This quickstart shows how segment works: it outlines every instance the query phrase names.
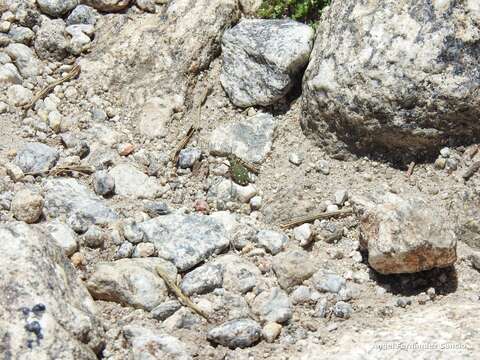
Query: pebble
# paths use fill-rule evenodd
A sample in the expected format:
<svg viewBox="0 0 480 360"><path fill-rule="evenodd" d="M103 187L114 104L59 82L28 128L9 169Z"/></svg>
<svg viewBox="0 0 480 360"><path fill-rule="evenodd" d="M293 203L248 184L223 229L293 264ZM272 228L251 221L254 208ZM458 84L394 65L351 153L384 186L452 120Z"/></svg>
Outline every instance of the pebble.
<svg viewBox="0 0 480 360"><path fill-rule="evenodd" d="M120 144L118 148L118 152L120 156L127 156L131 154L134 150L135 148L133 144L127 143L125 144Z"/></svg>
<svg viewBox="0 0 480 360"><path fill-rule="evenodd" d="M88 228L87 232L83 235L82 240L83 244L91 248L101 248L103 247L107 237L106 233L97 226L93 225Z"/></svg>
<svg viewBox="0 0 480 360"><path fill-rule="evenodd" d="M95 25L97 18L98 14L96 10L89 6L83 5L78 5L69 15L66 20L66 25L83 24L88 24Z"/></svg>
<svg viewBox="0 0 480 360"><path fill-rule="evenodd" d="M403 297L399 297L396 302L396 306L403 308L404 308L408 305L411 305L411 300L407 298Z"/></svg>
<svg viewBox="0 0 480 360"><path fill-rule="evenodd" d="M50 169L55 165L59 158L58 152L54 149L44 144L37 142L31 142L33 143L28 143L20 150L16 156L14 161L16 165L20 167L24 173L39 173L44 172Z"/></svg>
<svg viewBox="0 0 480 360"><path fill-rule="evenodd" d="M202 153L200 149L196 148L187 148L181 150L178 157L178 165L181 169L185 169L192 168L195 163L199 160L200 160Z"/></svg>
<svg viewBox="0 0 480 360"><path fill-rule="evenodd" d="M101 170L94 173L93 182L95 192L99 195L104 196L112 194L114 191L115 185L115 181L113 177L105 170Z"/></svg>
<svg viewBox="0 0 480 360"><path fill-rule="evenodd" d="M313 238L313 236L312 229L310 224L306 223L299 226L293 229L293 233L295 240L299 242L301 246L305 246L309 245Z"/></svg>
<svg viewBox="0 0 480 360"><path fill-rule="evenodd" d="M324 318L326 317L328 310L328 302L326 298L320 298L317 303L315 307L314 314L315 317Z"/></svg>
<svg viewBox="0 0 480 360"><path fill-rule="evenodd" d="M317 163L316 167L318 170L320 172L325 175L329 175L330 173L330 167L329 163L325 160L321 160Z"/></svg>
<svg viewBox="0 0 480 360"><path fill-rule="evenodd" d="M282 329L282 325L279 324L274 322L269 322L263 327L262 331L262 335L266 342L271 343L273 343L275 340L280 334Z"/></svg>
<svg viewBox="0 0 480 360"><path fill-rule="evenodd" d="M316 267L315 259L307 252L303 250L291 250L274 256L272 263L273 270L277 277L279 283L282 288L288 291L293 287L301 284L315 273Z"/></svg>
<svg viewBox="0 0 480 360"><path fill-rule="evenodd" d="M75 252L71 257L71 261L74 266L78 268L79 267L86 265L86 260L83 254L79 252Z"/></svg>
<svg viewBox="0 0 480 360"><path fill-rule="evenodd" d="M144 258L153 256L155 252L155 247L152 243L148 243L142 242L138 244L137 244L134 251L133 252L132 257L135 258Z"/></svg>
<svg viewBox="0 0 480 360"><path fill-rule="evenodd" d="M323 270L319 270L313 275L311 280L313 285L318 291L323 292L337 293L346 286L346 281L340 276L333 273L330 273Z"/></svg>
<svg viewBox="0 0 480 360"><path fill-rule="evenodd" d="M348 199L348 194L347 190L343 189L335 192L334 196L334 200L335 204L339 206L343 206Z"/></svg>
<svg viewBox="0 0 480 360"><path fill-rule="evenodd" d="M239 348L244 348L252 346L259 341L262 333L262 329L258 323L250 319L234 319L226 322L210 330L207 335L207 339L212 342L228 347L232 349Z"/></svg>
<svg viewBox="0 0 480 360"><path fill-rule="evenodd" d="M260 230L257 234L256 241L260 246L264 248L268 251L273 255L275 255L282 251L288 241L288 237L281 233L275 231L269 230Z"/></svg>
<svg viewBox="0 0 480 360"><path fill-rule="evenodd" d="M311 291L309 287L303 285L298 287L290 294L290 296L293 304L302 304L307 303L310 301L311 297Z"/></svg>
<svg viewBox="0 0 480 360"><path fill-rule="evenodd" d="M121 244L117 250L114 257L116 259L129 258L132 256L134 249L134 245L129 242L125 242Z"/></svg>
<svg viewBox="0 0 480 360"><path fill-rule="evenodd" d="M284 323L291 319L292 315L292 306L287 293L278 287L275 287L271 289L261 292L255 299L252 305L252 311L259 316L262 320L279 323Z"/></svg>
<svg viewBox="0 0 480 360"><path fill-rule="evenodd" d="M39 194L26 189L18 192L14 195L11 206L12 211L15 218L20 221L23 221L30 224L37 222L41 216L44 203L44 198Z"/></svg>
<svg viewBox="0 0 480 360"><path fill-rule="evenodd" d="M304 159L303 155L295 153L291 153L289 157L289 160L293 165L300 166Z"/></svg>
<svg viewBox="0 0 480 360"><path fill-rule="evenodd" d="M338 206L333 204L328 204L330 205L327 205L326 211L329 212L334 212L339 210L339 207Z"/></svg>
<svg viewBox="0 0 480 360"><path fill-rule="evenodd" d="M449 158L451 154L451 152L450 148L446 147L445 147L440 150L440 155L444 158Z"/></svg>
<svg viewBox="0 0 480 360"><path fill-rule="evenodd" d="M14 182L16 182L20 180L24 177L24 173L22 169L20 167L13 163L7 163L6 165L5 163L5 168L8 175Z"/></svg>
<svg viewBox="0 0 480 360"><path fill-rule="evenodd" d="M445 168L446 164L446 159L441 157L437 158L434 164L434 167L439 170L441 170Z"/></svg>
<svg viewBox="0 0 480 360"><path fill-rule="evenodd" d="M349 319L351 316L353 312L351 305L345 302L341 301L339 301L334 305L333 310L334 315L337 317L345 319Z"/></svg>
<svg viewBox="0 0 480 360"><path fill-rule="evenodd" d="M197 212L207 214L209 211L209 206L207 201L203 199L197 199L194 204L194 210Z"/></svg>
<svg viewBox="0 0 480 360"><path fill-rule="evenodd" d="M259 210L262 206L262 197L257 195L250 199L250 208L253 210Z"/></svg>
<svg viewBox="0 0 480 360"><path fill-rule="evenodd" d="M193 270L185 275L180 286L181 290L187 295L199 294L203 294L208 293L212 291L217 288L221 288L223 283L223 270L220 265L212 264L205 264Z"/></svg>
<svg viewBox="0 0 480 360"><path fill-rule="evenodd" d="M66 255L69 256L73 255L78 249L78 245L76 235L74 231L69 227L65 224L60 221L56 220L46 224L47 229L52 237L56 242L63 250Z"/></svg>
<svg viewBox="0 0 480 360"><path fill-rule="evenodd" d="M169 214L171 212L166 202L151 202L144 205L144 210L149 216L153 217L165 215Z"/></svg>
<svg viewBox="0 0 480 360"><path fill-rule="evenodd" d="M139 228L137 224L133 223L127 223L123 225L123 232L124 236L127 240L133 244L137 244L141 242L144 238L144 232Z"/></svg>
<svg viewBox="0 0 480 360"><path fill-rule="evenodd" d="M151 315L156 319L162 321L166 319L172 315L178 310L182 307L180 302L176 300L169 300L171 301L166 301L156 307L151 311Z"/></svg>

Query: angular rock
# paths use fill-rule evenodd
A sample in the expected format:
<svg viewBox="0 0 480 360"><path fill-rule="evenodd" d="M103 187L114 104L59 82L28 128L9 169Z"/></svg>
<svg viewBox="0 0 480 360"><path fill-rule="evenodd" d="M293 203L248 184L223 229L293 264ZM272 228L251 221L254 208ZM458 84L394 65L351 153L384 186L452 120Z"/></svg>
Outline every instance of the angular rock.
<svg viewBox="0 0 480 360"><path fill-rule="evenodd" d="M62 61L68 54L68 50L69 42L66 37L65 32L65 22L61 19L55 19L53 20L45 19L36 34L35 43L35 50L40 59L44 59Z"/></svg>
<svg viewBox="0 0 480 360"><path fill-rule="evenodd" d="M212 342L234 349L235 348L244 348L252 346L260 340L262 329L258 323L250 319L238 319L236 320L232 320L222 324L210 330L207 335L207 339Z"/></svg>
<svg viewBox="0 0 480 360"><path fill-rule="evenodd" d="M346 281L342 277L330 272L322 270L318 270L311 278L312 283L316 290L322 292L339 293L341 289L346 287Z"/></svg>
<svg viewBox="0 0 480 360"><path fill-rule="evenodd" d="M10 63L6 63L8 64L1 65L0 68L0 84L21 84L22 82L22 78L20 74L19 74L15 65L14 65Z"/></svg>
<svg viewBox="0 0 480 360"><path fill-rule="evenodd" d="M57 179L50 179L46 181L44 185L45 193L44 197L45 199L44 211L47 216L53 217L57 217L61 215L76 216L88 222L96 224L107 224L117 219L117 214L104 203L103 201L87 188L74 179L63 178Z"/></svg>
<svg viewBox="0 0 480 360"><path fill-rule="evenodd" d="M50 235L55 241L55 242L64 252L66 256L71 256L76 252L78 247L76 235L74 231L67 225L59 221L53 221L44 225L48 231Z"/></svg>
<svg viewBox="0 0 480 360"><path fill-rule="evenodd" d="M311 27L291 20L274 20L244 19L237 25L226 31L222 39L222 46L223 64L221 78L221 82L230 99L236 106L245 107L260 105L265 106L272 104L284 97L301 76L301 72L307 65L313 44L314 32Z"/></svg>
<svg viewBox="0 0 480 360"><path fill-rule="evenodd" d="M97 263L92 274L87 281L86 285L93 298L97 300L101 300L110 301L150 311L159 305L167 298L168 292L167 288L164 282L157 274L155 268L159 265L172 279L176 279L176 268L170 263L158 258L146 258L144 259L122 259L111 262L103 262Z"/></svg>
<svg viewBox="0 0 480 360"><path fill-rule="evenodd" d="M25 105L29 103L33 96L33 95L32 91L26 88L21 85L16 84L11 86L10 86L7 91L8 99L9 99L9 103L15 106L21 106Z"/></svg>
<svg viewBox="0 0 480 360"><path fill-rule="evenodd" d="M260 230L257 234L256 241L260 246L264 248L268 251L273 255L275 255L282 251L288 241L288 237L284 234L275 231L269 230Z"/></svg>
<svg viewBox="0 0 480 360"><path fill-rule="evenodd" d="M78 0L37 0L38 6L42 12L53 17L60 17L64 15L73 9L78 4Z"/></svg>
<svg viewBox="0 0 480 360"><path fill-rule="evenodd" d="M443 209L429 206L425 200L419 197L404 199L394 194L389 193L375 200L378 204L357 198L357 206L365 208L360 223L361 238L360 245L363 249L368 249L368 262L375 270L383 274L404 273L413 273L439 267L448 267L456 262L456 237L451 219Z"/></svg>
<svg viewBox="0 0 480 360"><path fill-rule="evenodd" d="M175 300L170 300L172 301L166 301L161 304L153 309L151 312L152 316L156 319L162 321L166 319L172 315L183 306L181 304L179 301Z"/></svg>
<svg viewBox="0 0 480 360"><path fill-rule="evenodd" d="M149 99L143 106L141 113L139 115L139 120L138 129L140 134L150 139L157 138L164 138L167 134L167 125L173 115L174 105L171 101L157 97L154 97Z"/></svg>
<svg viewBox="0 0 480 360"><path fill-rule="evenodd" d="M59 158L58 152L54 149L44 144L36 142L28 143L17 153L14 163L21 168L24 173L31 173L35 174L45 172L51 169L55 165Z"/></svg>
<svg viewBox="0 0 480 360"><path fill-rule="evenodd" d="M294 286L301 284L315 273L316 268L315 261L308 252L301 250L291 250L280 254L273 257L272 266L281 287L287 291L291 290Z"/></svg>
<svg viewBox="0 0 480 360"><path fill-rule="evenodd" d="M75 7L66 20L66 25L83 24L88 24L95 25L97 19L98 13L96 10L89 6L83 5L79 5Z"/></svg>
<svg viewBox="0 0 480 360"><path fill-rule="evenodd" d="M0 351L3 355L13 359L42 358L88 359L95 360L102 347L104 335L102 326L96 315L95 304L70 263L61 250L41 227L17 223L0 224L0 251L2 258L0 265L0 322L0 333L3 339L0 346Z"/></svg>
<svg viewBox="0 0 480 360"><path fill-rule="evenodd" d="M39 75L42 69L42 65L40 61L36 58L33 51L27 46L23 44L11 44L5 48L5 51L10 57L13 61L21 75L27 78L33 76Z"/></svg>
<svg viewBox="0 0 480 360"><path fill-rule="evenodd" d="M126 164L119 164L110 170L109 174L114 180L116 194L124 196L129 196L137 198L154 198L160 193L161 187L154 178L147 175L140 171L132 165Z"/></svg>
<svg viewBox="0 0 480 360"><path fill-rule="evenodd" d="M237 255L231 254L220 256L215 262L215 264L220 264L223 269L223 286L226 290L234 292L245 293L251 290L256 286L261 275L261 273L257 266L251 262Z"/></svg>
<svg viewBox="0 0 480 360"><path fill-rule="evenodd" d="M196 148L185 148L187 149L182 149L179 154L178 161L178 166L183 169L191 168L200 158L202 154L201 150Z"/></svg>
<svg viewBox="0 0 480 360"><path fill-rule="evenodd" d="M145 233L146 240L154 244L158 252L158 256L173 262L180 271L186 271L203 261L213 254L218 254L230 244L224 226L216 220L211 217L194 214L187 215L179 214L169 214L139 224L139 228Z"/></svg>
<svg viewBox="0 0 480 360"><path fill-rule="evenodd" d="M148 328L138 325L132 324L134 325L128 325L123 328L123 334L133 355L133 360L151 360L162 359L185 360L191 360L192 358L188 353L185 344L173 336L163 333L155 329Z"/></svg>
<svg viewBox="0 0 480 360"><path fill-rule="evenodd" d="M216 288L222 287L223 279L223 268L219 265L210 264L206 264L199 267L190 272L185 275L179 288L187 295L198 294L204 294L212 291Z"/></svg>
<svg viewBox="0 0 480 360"><path fill-rule="evenodd" d="M125 9L130 5L131 1L132 0L82 0L82 3L89 5L94 8L100 11L107 12L113 12L120 11Z"/></svg>
<svg viewBox="0 0 480 360"><path fill-rule="evenodd" d="M423 155L432 154L448 140L464 143L480 136L480 125L476 120L480 115L480 104L477 93L480 82L478 75L480 60L477 53L480 36L478 29L479 14L477 1L454 3L450 1L420 2L415 0L359 2L355 0L334 1L322 16L310 62L305 74L303 84L303 110L302 125L307 133L313 133L323 147L333 154L345 155L349 149L359 153L368 152L405 160L410 157L416 160Z"/></svg>
<svg viewBox="0 0 480 360"><path fill-rule="evenodd" d="M102 170L95 172L93 179L93 183L95 192L99 195L103 196L107 195L112 194L115 188L115 179L106 171Z"/></svg>
<svg viewBox="0 0 480 360"><path fill-rule="evenodd" d="M276 127L275 121L272 115L260 113L241 122L229 123L225 125L217 127L211 134L209 142L209 148L212 155L226 156L230 154L234 154L244 160L255 163L260 163L264 161L272 146L274 132Z"/></svg>
<svg viewBox="0 0 480 360"><path fill-rule="evenodd" d="M263 320L268 322L285 323L292 317L292 306L289 298L286 292L277 287L262 292L256 297L252 305L253 312L259 316Z"/></svg>

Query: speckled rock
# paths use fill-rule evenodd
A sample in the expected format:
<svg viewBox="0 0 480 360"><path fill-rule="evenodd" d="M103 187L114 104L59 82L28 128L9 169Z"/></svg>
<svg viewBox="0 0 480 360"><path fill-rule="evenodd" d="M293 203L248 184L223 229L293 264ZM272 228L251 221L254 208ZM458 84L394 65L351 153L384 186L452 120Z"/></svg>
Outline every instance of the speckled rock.
<svg viewBox="0 0 480 360"><path fill-rule="evenodd" d="M60 17L64 15L74 8L78 4L79 0L37 0L38 6L42 12L53 17Z"/></svg>
<svg viewBox="0 0 480 360"><path fill-rule="evenodd" d="M155 268L159 265L174 280L176 276L176 269L172 264L161 259L155 258L147 258L145 259L122 259L112 262L101 262L96 264L94 269L86 284L94 299L99 300L111 301L130 306L143 309L150 311L163 302L167 297L168 291L166 286L162 279L157 275Z"/></svg>
<svg viewBox="0 0 480 360"><path fill-rule="evenodd" d="M115 193L124 196L131 196L137 198L155 198L161 191L161 186L157 183L156 179L145 174L130 164L119 164L110 170L109 175L114 179L115 187Z"/></svg>
<svg viewBox="0 0 480 360"><path fill-rule="evenodd" d="M272 289L261 292L255 299L252 305L253 312L259 316L262 320L270 322L283 323L287 322L292 316L292 306L289 298L286 292L277 287L272 288Z"/></svg>
<svg viewBox="0 0 480 360"><path fill-rule="evenodd" d="M227 254L218 258L214 263L221 265L223 272L223 286L226 290L234 292L245 293L254 288L257 284L261 275L261 273L257 266L251 262L235 254Z"/></svg>
<svg viewBox="0 0 480 360"><path fill-rule="evenodd" d="M25 189L16 193L13 198L11 205L11 209L16 219L30 224L38 221L42 214L43 207L44 201L43 197L39 194L31 191L27 189Z"/></svg>
<svg viewBox="0 0 480 360"><path fill-rule="evenodd" d="M185 271L190 269L201 262L207 259L210 255L219 253L229 245L229 241L224 226L212 217L194 214L186 215L177 213L163 216L138 224L140 229L143 231L147 240L155 245L159 256L174 263L180 271Z"/></svg>
<svg viewBox="0 0 480 360"><path fill-rule="evenodd" d="M244 348L252 346L260 340L262 329L258 323L250 319L238 319L236 320L232 320L222 324L210 330L207 335L207 339L212 342L234 349L235 348Z"/></svg>
<svg viewBox="0 0 480 360"><path fill-rule="evenodd" d="M308 133L313 133L323 147L333 154L345 156L349 151L382 153L386 156L405 160L409 157L416 160L423 155L435 153L449 138L463 143L480 136L480 124L476 121L480 116L480 101L476 93L480 83L478 74L479 60L477 53L480 34L478 27L480 12L477 2L471 0L462 2L414 0L392 1L367 1L348 0L333 2L323 15L318 28L314 48L303 81L303 110L302 125Z"/></svg>
<svg viewBox="0 0 480 360"><path fill-rule="evenodd" d="M361 238L360 245L363 249L368 249L368 262L375 270L383 274L419 272L437 267L446 267L454 264L457 258L456 253L456 236L454 230L455 223L449 217L445 209L429 206L425 200L418 196L404 199L397 195L389 193L382 196L374 195L374 199L357 198L356 205L362 212L360 223Z"/></svg>
<svg viewBox="0 0 480 360"><path fill-rule="evenodd" d="M187 295L198 294L204 294L222 286L223 280L223 268L219 265L210 264L206 264L201 266L186 274L183 279L180 285L181 290Z"/></svg>
<svg viewBox="0 0 480 360"><path fill-rule="evenodd" d="M102 325L97 317L95 304L77 275L75 270L62 251L49 236L47 231L39 226L31 226L20 223L9 223L0 225L0 251L2 258L0 265L0 293L4 295L0 297L0 333L3 339L0 348L3 357L14 359L54 359L54 358L95 360L102 347L105 336Z"/></svg>
<svg viewBox="0 0 480 360"><path fill-rule="evenodd" d="M274 132L276 127L275 119L269 114L264 114L260 113L241 122L230 123L217 127L212 133L210 137L209 144L210 153L214 155L225 156L229 154L234 154L244 160L255 163L260 163L264 161L272 146Z"/></svg>
<svg viewBox="0 0 480 360"><path fill-rule="evenodd" d="M264 248L268 251L273 255L277 254L284 249L288 241L288 237L284 234L271 230L260 230L257 234L255 241L260 246Z"/></svg>
<svg viewBox="0 0 480 360"><path fill-rule="evenodd" d="M21 168L24 173L31 173L35 174L47 171L55 165L59 158L58 152L54 149L44 144L36 142L27 143L23 148L22 147L16 156L14 163Z"/></svg>
<svg viewBox="0 0 480 360"><path fill-rule="evenodd" d="M231 101L237 106L244 107L259 105L266 106L274 103L285 96L299 78L301 72L307 64L313 43L314 33L312 27L290 20L276 20L244 19L238 24L224 33L222 40L223 68L222 66L221 82Z"/></svg>
<svg viewBox="0 0 480 360"><path fill-rule="evenodd" d="M315 273L316 267L315 261L308 252L294 249L277 255L273 258L272 264L273 269L278 279L280 286L287 291L292 289L295 286L301 284Z"/></svg>

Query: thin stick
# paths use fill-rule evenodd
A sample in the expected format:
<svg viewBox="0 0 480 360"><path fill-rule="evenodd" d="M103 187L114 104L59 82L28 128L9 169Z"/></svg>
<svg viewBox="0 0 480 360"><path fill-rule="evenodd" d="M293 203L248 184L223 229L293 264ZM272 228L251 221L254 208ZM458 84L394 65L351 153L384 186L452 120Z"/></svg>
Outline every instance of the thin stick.
<svg viewBox="0 0 480 360"><path fill-rule="evenodd" d="M211 322L211 321L207 314L194 303L190 299L190 298L185 295L181 290L169 277L163 269L157 265L156 270L158 274L166 284L173 294L186 306L193 310L193 311L207 320L207 322Z"/></svg>
<svg viewBox="0 0 480 360"><path fill-rule="evenodd" d="M411 162L409 166L406 174L407 178L410 178L413 173L414 169L416 165L416 163L415 162Z"/></svg>
<svg viewBox="0 0 480 360"><path fill-rule="evenodd" d="M462 176L465 180L467 180L475 174L480 168L480 161L476 161L478 162L473 163L465 172Z"/></svg>
<svg viewBox="0 0 480 360"><path fill-rule="evenodd" d="M286 229L298 226L308 222L312 222L318 219L327 219L342 216L349 215L353 213L353 209L342 209L342 210L327 212L310 215L305 216L293 219L288 222L282 224L279 226L283 229Z"/></svg>
<svg viewBox="0 0 480 360"><path fill-rule="evenodd" d="M27 110L33 107L37 101L43 98L52 91L53 91L55 87L63 83L76 77L80 74L81 70L80 66L77 64L75 64L68 74L62 78L53 82L37 93L33 98L31 102L23 106L23 110Z"/></svg>

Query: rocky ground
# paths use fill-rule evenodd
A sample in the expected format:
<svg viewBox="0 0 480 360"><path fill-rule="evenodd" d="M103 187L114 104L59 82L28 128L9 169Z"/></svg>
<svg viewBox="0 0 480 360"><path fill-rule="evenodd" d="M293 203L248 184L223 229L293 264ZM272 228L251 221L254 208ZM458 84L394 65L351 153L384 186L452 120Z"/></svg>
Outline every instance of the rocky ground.
<svg viewBox="0 0 480 360"><path fill-rule="evenodd" d="M333 1L316 33L308 26L291 21L256 20L253 15L259 1L235 0L68 0L4 0L0 2L0 254L0 354L6 359L293 359L476 358L480 337L475 312L479 310L480 230L479 216L480 158L477 142L479 67L480 9L475 2L415 2L416 12L408 12L411 1ZM282 227L299 216L337 212L341 215ZM78 64L81 74L58 84L38 100L37 93L72 72ZM192 125L197 130L175 160L176 147ZM237 159L252 163L260 171L247 171ZM364 44L354 36L355 26L363 31ZM168 283L182 290L180 298Z"/></svg>

